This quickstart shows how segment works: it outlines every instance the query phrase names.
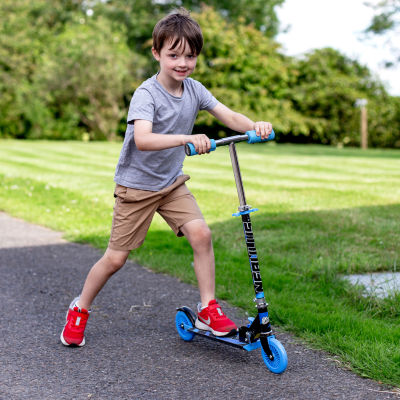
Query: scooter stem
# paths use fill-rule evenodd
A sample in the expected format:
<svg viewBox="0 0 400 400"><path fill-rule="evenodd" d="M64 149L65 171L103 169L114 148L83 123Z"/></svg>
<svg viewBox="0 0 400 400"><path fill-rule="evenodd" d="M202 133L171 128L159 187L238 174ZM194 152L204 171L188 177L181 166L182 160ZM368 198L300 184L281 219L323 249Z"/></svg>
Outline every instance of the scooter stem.
<svg viewBox="0 0 400 400"><path fill-rule="evenodd" d="M264 309L266 305L258 260L250 216L251 212L256 211L256 209L251 209L251 206L247 205L242 181L240 169L235 146L235 143L230 143L229 148L231 159L237 190L240 205L239 208L239 213L232 215L237 216L241 216L247 249L252 275L258 310Z"/></svg>
<svg viewBox="0 0 400 400"><path fill-rule="evenodd" d="M232 142L229 145L229 149L231 160L234 176L236 184L239 201L240 206L239 207L239 211L244 211L247 207L245 195L241 176L236 150L235 144L236 143Z"/></svg>
<svg viewBox="0 0 400 400"><path fill-rule="evenodd" d="M260 269L254 238L250 216L251 212L256 210L247 205L242 181L240 169L234 141L228 145L237 189L240 206L239 207L239 213L233 215L237 216L241 216L242 220L246 244L251 269L254 288L256 298L255 300L258 311L258 321L254 322L250 328L260 333L260 340L263 348L268 357L272 360L274 359L267 337L273 335L268 313L268 305L265 300L265 295L264 295Z"/></svg>

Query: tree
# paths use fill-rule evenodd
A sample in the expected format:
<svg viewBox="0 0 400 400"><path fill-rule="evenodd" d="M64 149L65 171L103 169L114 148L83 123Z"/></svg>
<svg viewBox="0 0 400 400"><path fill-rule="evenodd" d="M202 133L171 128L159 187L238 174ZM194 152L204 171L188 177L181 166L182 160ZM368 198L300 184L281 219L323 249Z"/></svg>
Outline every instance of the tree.
<svg viewBox="0 0 400 400"><path fill-rule="evenodd" d="M94 139L112 139L124 133L126 126L126 112L133 92L142 81L157 71L157 66L151 56L151 31L156 21L178 3L158 0L54 0L50 8L46 0L1 0L0 5L0 137L70 139L80 139L84 136ZM331 49L318 50L298 59L281 55L279 44L254 21L236 15L235 2L219 1L218 11L207 5L192 14L203 28L205 44L193 77L203 82L216 97L233 109L244 113L254 120L263 119L272 121L279 140L334 144L339 143L358 145L359 141L359 115L353 104L357 98L367 98L371 146L400 147L400 100L387 94L382 85L372 77L367 68ZM206 112L200 112L194 130L215 136L228 134L227 130ZM195 9L200 6L196 0L184 4ZM248 1L241 2L251 8ZM281 0L267 4L278 4Z"/></svg>
<svg viewBox="0 0 400 400"><path fill-rule="evenodd" d="M55 0L50 8L47 1L41 0L3 0L0 4L0 136L26 138L81 138L83 132L89 131L92 138L113 138L120 129L118 125L125 117L125 94L132 91L142 78L142 70L145 64L142 57L132 54L126 44L125 35L121 30L115 33L111 30L109 20L99 18L94 22L85 14L85 1L65 0Z"/></svg>
<svg viewBox="0 0 400 400"><path fill-rule="evenodd" d="M171 11L182 6L193 12L197 13L201 12L202 6L207 5L212 7L223 16L223 18L231 22L236 22L240 21L246 24L253 24L255 28L260 30L270 37L272 37L277 34L279 26L279 22L275 11L275 7L283 3L285 0L110 0L106 2L97 1L93 2L94 17L99 16L105 16L111 20L115 30L122 26L124 27L127 34L127 41L130 48L142 53L146 52L153 29L157 21Z"/></svg>
<svg viewBox="0 0 400 400"><path fill-rule="evenodd" d="M30 93L34 76L37 70L37 66L48 43L52 42L55 35L61 32L68 21L77 20L83 16L81 5L82 1L68 0L55 0L50 8L46 0L1 0L0 5L0 137L25 137L31 126L31 122L27 119L26 108L30 105L26 103L26 94Z"/></svg>
<svg viewBox="0 0 400 400"><path fill-rule="evenodd" d="M194 11L199 12L204 4L211 7L218 12L230 22L240 21L246 25L252 24L257 29L262 30L268 37L273 37L278 33L279 23L275 10L275 7L282 4L285 0L209 0L205 1L199 0L184 0L174 2Z"/></svg>
<svg viewBox="0 0 400 400"><path fill-rule="evenodd" d="M352 60L333 49L327 48L313 51L298 61L298 71L297 80L292 89L292 96L295 108L305 116L311 119L310 128L312 141L327 144L341 144L359 145L360 141L359 130L359 113L354 106L357 99L362 98L368 99L370 143L373 146L399 146L400 133L399 106L398 99L388 95L381 83L373 78L368 68L361 65L356 61Z"/></svg>
<svg viewBox="0 0 400 400"><path fill-rule="evenodd" d="M277 131L280 135L290 131L307 135L308 129L305 119L293 109L288 92L293 75L290 70L290 60L278 52L279 45L271 39L251 25L246 25L243 20L236 23L227 21L211 7L203 7L203 12L193 15L202 27L204 38L204 47L197 64L194 77L202 82L215 96L232 109L242 112L255 120L263 119L273 121ZM208 125L210 133L219 131L223 136L227 130L207 113L203 112L198 117L196 130L204 130Z"/></svg>
<svg viewBox="0 0 400 400"><path fill-rule="evenodd" d="M33 80L33 90L26 94L27 116L32 125L29 137L48 137L64 139L76 136L81 137L83 131L89 132L92 139L116 139L119 121L124 119L126 113L124 95L127 91L138 84L138 75L140 75L140 67L143 63L140 57L131 53L127 46L123 36L111 31L106 20L98 19L79 24L67 24L63 33L54 38L43 53ZM132 72L135 63L136 77Z"/></svg>
<svg viewBox="0 0 400 400"><path fill-rule="evenodd" d="M381 36L390 33L390 35L386 41L386 45L390 46L395 56L393 60L386 61L386 66L390 67L400 62L400 48L397 46L400 38L400 0L382 0L376 5L369 3L366 4L375 9L376 13L367 29L366 27L365 33L370 33Z"/></svg>
<svg viewBox="0 0 400 400"><path fill-rule="evenodd" d="M28 86L35 69L35 64L42 47L42 42L46 40L47 30L42 29L36 25L31 16L42 4L37 1L34 7L28 0L3 0L0 4L0 137L9 136L13 137L21 135L25 130L25 126L26 122L22 116L22 112L24 104L21 98L21 92L22 88Z"/></svg>

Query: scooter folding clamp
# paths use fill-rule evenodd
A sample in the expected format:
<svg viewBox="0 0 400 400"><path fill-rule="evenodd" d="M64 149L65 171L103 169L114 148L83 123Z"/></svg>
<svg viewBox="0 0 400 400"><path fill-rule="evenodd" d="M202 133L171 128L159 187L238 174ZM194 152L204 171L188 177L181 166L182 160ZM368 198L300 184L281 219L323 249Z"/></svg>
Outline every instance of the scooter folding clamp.
<svg viewBox="0 0 400 400"><path fill-rule="evenodd" d="M266 303L265 298L254 298L254 300L252 300L256 303L256 307L259 308L265 308L263 307L267 308L269 305L270 304Z"/></svg>
<svg viewBox="0 0 400 400"><path fill-rule="evenodd" d="M259 209L257 208L251 208L251 206L249 205L244 205L246 206L242 206L238 207L239 212L231 214L233 215L231 216L240 216L252 213L253 212L259 211Z"/></svg>

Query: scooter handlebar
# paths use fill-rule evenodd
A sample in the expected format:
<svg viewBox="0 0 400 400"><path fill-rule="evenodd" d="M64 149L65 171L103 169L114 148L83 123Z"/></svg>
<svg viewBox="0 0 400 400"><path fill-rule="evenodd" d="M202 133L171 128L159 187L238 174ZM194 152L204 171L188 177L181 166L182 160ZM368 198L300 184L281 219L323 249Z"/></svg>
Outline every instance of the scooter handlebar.
<svg viewBox="0 0 400 400"><path fill-rule="evenodd" d="M196 155L198 154L195 149L195 146L191 143L187 143L185 146L185 151L186 155L191 156ZM214 139L210 139L210 142L211 146L209 152L214 151L216 148L216 142Z"/></svg>
<svg viewBox="0 0 400 400"><path fill-rule="evenodd" d="M270 141L275 139L275 134L273 129L267 139L261 139L261 136L257 135L255 130L251 130L253 131L248 131L242 135L233 136L217 140L211 139L210 140L211 145L210 152L215 150L217 146L221 146L229 144L233 142L248 141L246 142L250 144ZM191 156L199 154L195 151L195 146L191 143L187 143L185 146L185 151L186 155Z"/></svg>
<svg viewBox="0 0 400 400"><path fill-rule="evenodd" d="M262 139L260 138L262 137L257 135L255 130L251 130L253 131L247 131L246 134L248 137L247 143L251 144L255 143L264 142L270 141L275 139L275 134L274 130L272 130L267 139Z"/></svg>

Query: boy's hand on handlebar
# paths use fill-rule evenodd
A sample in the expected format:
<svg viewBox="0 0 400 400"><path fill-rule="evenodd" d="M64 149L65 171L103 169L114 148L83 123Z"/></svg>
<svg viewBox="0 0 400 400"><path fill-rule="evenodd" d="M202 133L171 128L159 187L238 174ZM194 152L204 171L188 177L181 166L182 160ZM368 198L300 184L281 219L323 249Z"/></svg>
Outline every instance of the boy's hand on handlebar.
<svg viewBox="0 0 400 400"><path fill-rule="evenodd" d="M262 141L263 140L267 139L272 131L272 124L269 122L259 121L254 123L254 129L256 132L257 136L261 136Z"/></svg>
<svg viewBox="0 0 400 400"><path fill-rule="evenodd" d="M195 147L197 153L200 154L208 153L210 151L211 145L209 138L204 134L195 134L197 135L192 135L188 136L187 142L188 142L192 143Z"/></svg>

